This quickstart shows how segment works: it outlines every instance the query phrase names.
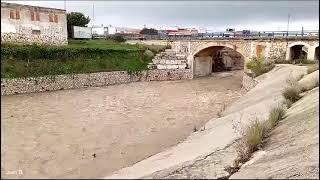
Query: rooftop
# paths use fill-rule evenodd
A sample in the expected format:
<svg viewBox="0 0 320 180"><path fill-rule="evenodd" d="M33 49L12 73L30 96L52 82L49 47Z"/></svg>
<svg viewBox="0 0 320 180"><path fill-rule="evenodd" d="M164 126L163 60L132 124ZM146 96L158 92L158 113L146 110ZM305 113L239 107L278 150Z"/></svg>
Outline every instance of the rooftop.
<svg viewBox="0 0 320 180"><path fill-rule="evenodd" d="M14 3L1 2L1 8L4 7L9 7L14 8L18 7L33 8L38 8L42 10L52 10L66 12L66 10L62 9L55 8L43 7L38 6L26 5L22 4Z"/></svg>

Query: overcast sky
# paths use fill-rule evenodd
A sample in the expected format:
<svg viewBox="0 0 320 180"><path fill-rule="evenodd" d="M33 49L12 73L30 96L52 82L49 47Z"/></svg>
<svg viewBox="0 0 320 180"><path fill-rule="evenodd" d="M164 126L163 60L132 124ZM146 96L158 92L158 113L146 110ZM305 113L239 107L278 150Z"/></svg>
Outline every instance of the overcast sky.
<svg viewBox="0 0 320 180"><path fill-rule="evenodd" d="M84 13L87 16L91 18L90 26L93 21L93 3L94 5L94 25L109 25L127 27L137 27L141 28L145 25L149 27L169 26L192 27L201 27L217 31L224 30L227 28L236 28L236 30L241 30L245 29L252 30L287 30L288 13L291 15L290 21L289 30L301 30L302 26L307 30L319 30L319 1L280 1L272 0L270 1L176 1L172 2L168 1L66 1L66 8L68 12L75 11ZM64 1L4 1L9 2L47 7L59 8L64 9Z"/></svg>

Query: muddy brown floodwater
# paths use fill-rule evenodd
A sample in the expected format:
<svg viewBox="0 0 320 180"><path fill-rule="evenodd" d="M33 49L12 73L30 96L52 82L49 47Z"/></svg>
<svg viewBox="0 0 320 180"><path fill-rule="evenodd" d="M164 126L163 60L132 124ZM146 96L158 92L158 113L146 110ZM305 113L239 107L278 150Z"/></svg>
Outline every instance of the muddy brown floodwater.
<svg viewBox="0 0 320 180"><path fill-rule="evenodd" d="M189 80L153 82L141 82L103 87L67 90L39 93L2 96L1 101L1 175L5 178L99 178L107 175L114 171L133 164L170 147L182 141L196 129L200 128L211 118L216 117L218 113L223 107L238 99L241 95L242 71L237 71L228 76L216 76L200 78Z"/></svg>

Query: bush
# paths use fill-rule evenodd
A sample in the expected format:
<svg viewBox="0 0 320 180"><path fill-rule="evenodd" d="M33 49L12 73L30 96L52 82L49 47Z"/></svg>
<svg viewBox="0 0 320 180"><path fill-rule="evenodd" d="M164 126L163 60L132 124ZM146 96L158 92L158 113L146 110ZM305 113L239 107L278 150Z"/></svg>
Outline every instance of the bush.
<svg viewBox="0 0 320 180"><path fill-rule="evenodd" d="M258 150L259 146L260 144L261 146L265 133L265 129L264 124L256 120L249 126L248 127L245 133L245 141L247 145L248 151L250 153L254 152L254 151Z"/></svg>
<svg viewBox="0 0 320 180"><path fill-rule="evenodd" d="M285 99L289 100L293 103L297 101L302 97L300 97L301 89L301 88L297 81L292 81L288 84L290 85L286 87L282 93L282 94Z"/></svg>
<svg viewBox="0 0 320 180"><path fill-rule="evenodd" d="M253 72L253 76L256 77L261 75L273 69L274 67L274 63L270 61L269 62L265 61L265 59L260 58L256 58L254 57L251 61L246 64L246 67L252 71Z"/></svg>
<svg viewBox="0 0 320 180"><path fill-rule="evenodd" d="M311 65L307 67L307 73L309 74L317 70L319 70L319 63L318 63Z"/></svg>
<svg viewBox="0 0 320 180"><path fill-rule="evenodd" d="M287 99L285 99L283 103L285 105L286 105L287 108L290 108L292 106L293 102L291 100Z"/></svg>
<svg viewBox="0 0 320 180"><path fill-rule="evenodd" d="M123 36L119 35L115 35L112 39L116 42L125 42L126 40Z"/></svg>
<svg viewBox="0 0 320 180"><path fill-rule="evenodd" d="M152 51L148 50L147 49L144 53L145 58L150 59L152 59L154 57L154 53Z"/></svg>
<svg viewBox="0 0 320 180"><path fill-rule="evenodd" d="M313 60L303 59L294 59L296 60L292 60L293 64L314 64L317 62Z"/></svg>
<svg viewBox="0 0 320 180"><path fill-rule="evenodd" d="M258 120L253 121L242 133L242 138L237 142L236 147L237 157L234 161L232 166L234 167L230 166L225 167L225 170L231 174L235 173L239 170L241 165L249 160L254 152L261 148L262 143L268 132L270 132L277 124L282 118L285 114L285 109L281 106L273 108L269 111L269 116L267 120L263 122L259 122Z"/></svg>
<svg viewBox="0 0 320 180"><path fill-rule="evenodd" d="M304 59L300 59L288 60L280 59L276 59L274 62L277 64L315 64L316 62L316 61Z"/></svg>
<svg viewBox="0 0 320 180"><path fill-rule="evenodd" d="M283 107L279 106L280 107L276 107L272 108L269 114L268 120L267 121L268 125L271 125L267 128L270 129L276 126L277 124L282 118L285 114L285 109Z"/></svg>

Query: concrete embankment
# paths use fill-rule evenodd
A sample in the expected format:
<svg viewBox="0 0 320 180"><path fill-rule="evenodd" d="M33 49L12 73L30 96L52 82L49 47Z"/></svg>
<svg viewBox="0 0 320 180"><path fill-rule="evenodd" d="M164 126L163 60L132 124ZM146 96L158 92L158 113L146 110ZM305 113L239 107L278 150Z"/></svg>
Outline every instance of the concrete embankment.
<svg viewBox="0 0 320 180"><path fill-rule="evenodd" d="M277 65L273 70L255 79L258 83L256 86L225 110L220 118L213 118L199 131L191 135L183 142L165 151L137 163L130 167L124 168L104 178L220 178L229 175L223 168L227 165L231 165L236 156L236 152L234 148L234 143L240 136L238 129L248 124L253 120L264 120L267 116L271 108L281 103L283 100L281 93L287 84L287 80L291 78L299 78L306 73L306 67L290 65Z"/></svg>
<svg viewBox="0 0 320 180"><path fill-rule="evenodd" d="M245 178L256 179L289 179L293 178L302 179L315 179L319 178L319 100L319 87L318 87L306 93L302 99L295 103L292 107L288 109L284 119L280 123L272 132L267 140L263 150L256 152L252 159L246 163L241 167L240 171L234 174L229 178L234 179L241 179Z"/></svg>

